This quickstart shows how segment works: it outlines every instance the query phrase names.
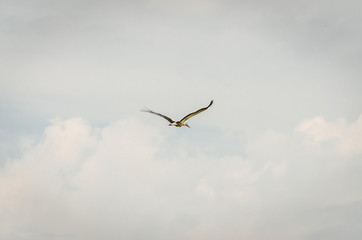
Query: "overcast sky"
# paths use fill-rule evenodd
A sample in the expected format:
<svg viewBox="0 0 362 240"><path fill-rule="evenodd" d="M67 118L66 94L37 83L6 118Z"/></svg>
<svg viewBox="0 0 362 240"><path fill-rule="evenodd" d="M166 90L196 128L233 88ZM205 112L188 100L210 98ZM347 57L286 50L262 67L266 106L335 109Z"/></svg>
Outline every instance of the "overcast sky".
<svg viewBox="0 0 362 240"><path fill-rule="evenodd" d="M2 0L0 4L0 238L10 240L168 239L294 240L315 239L362 239L362 225L362 2L353 0L333 1L311 0L294 1L278 0L273 1L191 0L178 1L156 0L133 1L99 0L32 0ZM144 106L177 119L208 104L213 98L214 104L206 111L188 121L191 128L171 128L164 119L140 111Z"/></svg>

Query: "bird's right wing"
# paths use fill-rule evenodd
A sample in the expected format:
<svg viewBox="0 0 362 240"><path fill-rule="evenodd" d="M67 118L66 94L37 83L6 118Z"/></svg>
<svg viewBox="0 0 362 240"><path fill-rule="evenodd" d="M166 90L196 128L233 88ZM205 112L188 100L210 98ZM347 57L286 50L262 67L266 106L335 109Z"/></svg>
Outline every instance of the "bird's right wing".
<svg viewBox="0 0 362 240"><path fill-rule="evenodd" d="M186 121L190 118L206 110L213 104L213 99L208 106L200 109L194 112L187 115L183 118L179 121L183 123Z"/></svg>
<svg viewBox="0 0 362 240"><path fill-rule="evenodd" d="M151 113L159 116L162 117L171 123L175 122L170 118L162 114L154 112L149 109L146 110L142 110L140 111Z"/></svg>

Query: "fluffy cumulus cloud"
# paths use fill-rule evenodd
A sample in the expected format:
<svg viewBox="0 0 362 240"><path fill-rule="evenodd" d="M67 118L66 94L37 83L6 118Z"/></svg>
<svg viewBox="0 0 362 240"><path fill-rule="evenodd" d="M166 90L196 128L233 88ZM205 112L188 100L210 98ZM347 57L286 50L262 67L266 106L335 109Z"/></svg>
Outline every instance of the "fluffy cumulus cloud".
<svg viewBox="0 0 362 240"><path fill-rule="evenodd" d="M306 120L299 125L296 130L306 135L310 143L319 143L324 142L330 140L335 142L335 147L337 151L341 154L351 155L358 154L362 153L362 115L360 115L358 119L354 122L348 125L346 119L340 119L335 122L328 122L322 117L317 117L312 119Z"/></svg>
<svg viewBox="0 0 362 240"><path fill-rule="evenodd" d="M171 157L155 157L161 150L161 146L165 140L160 133L132 120L117 121L102 128L94 128L82 119L77 118L66 120L54 120L51 126L47 127L42 138L37 142L27 141L23 148L21 156L17 159L11 159L1 168L0 183L0 226L1 239L97 239L105 237L109 239L184 239L188 237L196 238L209 235L209 230L219 224L214 215L228 216L219 208L230 201L248 202L250 184L257 182L266 168L261 170L255 169L243 159L237 156L224 157L223 159L201 155L190 156L183 154L176 154ZM237 217L241 222L246 219Z"/></svg>
<svg viewBox="0 0 362 240"><path fill-rule="evenodd" d="M136 204L143 198L150 197L148 179L153 176L158 176L157 172L149 171L151 167L148 163L160 139L148 130L140 128L138 125L124 121L117 122L102 129L91 128L88 123L80 119L72 119L64 121L55 121L50 127L46 128L43 139L38 143L27 146L20 158L10 161L2 168L0 180L1 198L1 233L3 239L48 239L54 236L63 239L73 239L80 234L83 238L94 237L102 233L100 226L107 226L111 229L116 229L130 217L130 209L136 210L140 208L126 205ZM103 228L103 234L108 231Z"/></svg>
<svg viewBox="0 0 362 240"><path fill-rule="evenodd" d="M351 172L352 168L361 169L361 165L346 166L340 171L341 166L336 163L325 169L325 163L330 159L315 159L288 135L270 131L259 136L249 143L245 154L223 155L217 156L203 151L189 153L187 143L178 147L169 145L170 137L177 142L178 135L167 134L135 119L124 119L100 128L94 127L82 119L55 120L45 129L42 137L36 141L25 141L20 157L8 160L2 167L0 173L0 238L5 239L128 239L241 239L268 239L272 236L279 239L294 239L317 235L325 236L323 231L336 227L344 228L346 220L350 224L344 232L353 238L358 231L353 217L358 218L361 197L356 190L360 172ZM335 214L339 220L328 220L328 214ZM340 182L330 176L338 173ZM321 227L317 220L313 222L312 217L324 222ZM350 209L351 216L345 214L344 209ZM335 188L326 188L330 183L335 184ZM324 192L317 198L312 196ZM317 174L324 176L321 180ZM344 184L350 185L345 189Z"/></svg>

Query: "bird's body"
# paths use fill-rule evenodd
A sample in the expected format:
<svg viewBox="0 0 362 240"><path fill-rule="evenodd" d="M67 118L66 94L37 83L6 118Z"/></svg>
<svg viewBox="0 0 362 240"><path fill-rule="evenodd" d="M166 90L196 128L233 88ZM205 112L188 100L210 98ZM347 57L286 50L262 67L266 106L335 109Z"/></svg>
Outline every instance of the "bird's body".
<svg viewBox="0 0 362 240"><path fill-rule="evenodd" d="M154 114L164 118L165 119L170 122L169 126L173 126L178 127L186 126L190 128L188 124L186 122L188 119L206 110L213 104L213 99L208 106L204 108L202 108L194 112L187 115L179 121L175 121L168 117L162 114L154 112L149 109L145 110L142 110L142 111Z"/></svg>
<svg viewBox="0 0 362 240"><path fill-rule="evenodd" d="M175 122L168 124L171 126L180 127L184 126L188 126L189 127L186 123L183 123L179 121L175 121Z"/></svg>

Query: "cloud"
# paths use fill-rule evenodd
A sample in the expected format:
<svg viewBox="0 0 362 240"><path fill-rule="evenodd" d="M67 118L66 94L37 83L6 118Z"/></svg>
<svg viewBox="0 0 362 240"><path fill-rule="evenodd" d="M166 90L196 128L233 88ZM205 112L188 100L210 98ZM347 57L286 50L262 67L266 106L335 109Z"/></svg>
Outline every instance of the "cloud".
<svg viewBox="0 0 362 240"><path fill-rule="evenodd" d="M209 185L205 179L202 179L197 187L197 191L198 193L211 199L214 199L215 197L215 192L211 186L209 186Z"/></svg>
<svg viewBox="0 0 362 240"><path fill-rule="evenodd" d="M336 122L332 123L326 122L323 117L319 117L307 120L306 120L297 126L296 131L301 133L305 135L310 142L315 143L319 143L331 140L335 142L335 147L337 151L341 154L350 155L358 154L362 153L362 115L360 115L358 119L354 122L348 125L346 119L340 119Z"/></svg>
<svg viewBox="0 0 362 240"><path fill-rule="evenodd" d="M63 121L57 120L49 127L45 128L44 137L40 142L29 147L20 158L8 162L2 170L0 179L1 199L1 215L5 217L0 219L2 238L11 239L22 239L25 235L31 239L48 238L50 234L60 237L64 235L86 237L82 234L89 234L93 236L97 233L91 230L94 226L99 224L97 219L103 219L106 224L120 224L104 217L112 217L112 212L122 215L119 211L127 211L125 204L132 204L130 196L134 196L133 200L140 201L143 195L149 196L147 179L157 172L149 171L153 164L142 166L150 159L159 139L149 130L141 128L130 121L121 121L114 123L103 129L92 128L88 123L81 119L71 119Z"/></svg>
<svg viewBox="0 0 362 240"><path fill-rule="evenodd" d="M358 44L359 21L350 21L350 11L338 12L342 9L329 7L327 12L333 10L342 15L337 21L333 16L326 22L327 28L315 21L321 13L325 17L326 5L309 1L297 4L281 1L271 3L264 1L256 3L228 1L190 1L186 4L166 1L145 1L140 3L113 1L63 1L55 4L39 1L35 4L22 4L12 1L4 1L2 38L0 46L4 52L0 58L4 68L1 72L1 93L4 105L4 117L7 122L16 122L11 118L13 109L31 110L27 114L36 119L47 119L55 116L70 117L80 115L88 119L105 122L113 121L146 104L163 107L167 110L178 104L186 109L197 102L206 102L213 98L219 102L221 114L215 116L215 121L225 125L224 117L234 120L233 128L254 122L259 125L266 124L262 117L266 115L276 124L280 122L280 116L287 109L294 112L290 115L300 119L304 112L323 107L325 98L343 108L361 102L357 93L350 95L351 91L359 88L360 72L351 77L354 72L341 67L328 64L332 59L339 61L339 57L331 58L330 53L343 52L353 38ZM305 24L298 24L296 18L304 13L308 16ZM345 21L338 25L341 30L348 27L349 35L334 28L341 17ZM340 4L344 8L360 9L352 4ZM336 41L336 36L344 36L346 41ZM359 60L352 58L358 72ZM242 112L252 114L241 114L234 110L237 105ZM125 111L111 111L117 107ZM354 55L360 51L349 50ZM328 84L330 91L323 91ZM336 101L343 97L346 102ZM323 49L329 43L331 48ZM247 126L248 129L261 127ZM186 91L189 98L183 97ZM8 129L14 124L7 124Z"/></svg>
<svg viewBox="0 0 362 240"><path fill-rule="evenodd" d="M166 133L132 118L119 120L102 127L95 127L79 117L66 120L53 120L39 140L27 139L18 158L9 159L0 170L0 237L4 239L98 239L103 236L109 239L198 239L203 238L212 239L229 238L267 239L271 236L280 239L288 239L305 234L314 234L315 223L307 223L310 216L320 219L319 212L310 210L325 200L332 207L337 203L345 207L356 201L360 196L356 191L360 177L359 171L354 172L350 169L362 169L359 165L344 166L344 172L339 173L340 178L334 179L341 166L331 164L326 168L325 163L329 159L317 159L309 154L288 135L271 130L253 138L244 157L238 153L217 155L204 150L196 151L190 150L186 138L196 136L180 132ZM333 223L326 221L322 227L332 227ZM316 199L313 195L322 191L323 195ZM326 183L332 182L335 187L330 189ZM351 227L356 227L352 220Z"/></svg>
<svg viewBox="0 0 362 240"><path fill-rule="evenodd" d="M7 160L0 173L0 237L6 239L47 239L51 238L74 239L97 239L101 236L105 236L109 239L129 238L164 238L183 239L184 235L202 228L200 224L218 224L218 220L205 218L204 212L209 208L219 212L217 201L240 201L240 196L250 196L250 185L258 181L261 173L245 160L239 157L214 157L198 154L191 156L185 150L169 151L167 156L156 157L164 145L165 138L157 131L133 119L126 119L112 123L102 128L93 127L80 117L66 120L53 120L51 125L44 130L44 134L39 141L27 139L19 158ZM243 174L233 179L228 176L236 169ZM239 198L229 196L237 193Z"/></svg>

